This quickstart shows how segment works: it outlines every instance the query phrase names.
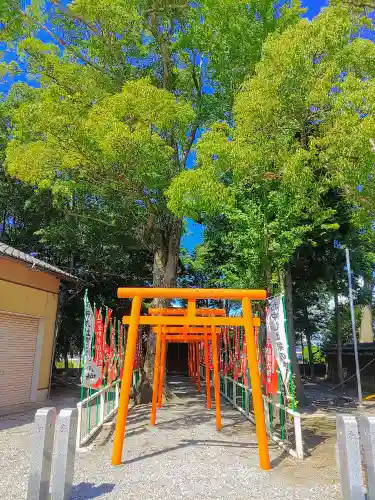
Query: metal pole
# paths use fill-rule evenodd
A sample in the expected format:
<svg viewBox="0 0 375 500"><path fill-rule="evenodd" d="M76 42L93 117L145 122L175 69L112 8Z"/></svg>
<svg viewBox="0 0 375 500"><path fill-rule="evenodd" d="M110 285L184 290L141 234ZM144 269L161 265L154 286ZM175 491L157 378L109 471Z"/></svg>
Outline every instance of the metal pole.
<svg viewBox="0 0 375 500"><path fill-rule="evenodd" d="M355 359L358 394L358 401L360 406L362 402L362 391L361 384L359 363L358 354L357 339L356 332L355 313L353 299L352 284L352 280L350 258L350 254L348 246L346 249L346 256L348 277L349 297L351 316L353 343Z"/></svg>

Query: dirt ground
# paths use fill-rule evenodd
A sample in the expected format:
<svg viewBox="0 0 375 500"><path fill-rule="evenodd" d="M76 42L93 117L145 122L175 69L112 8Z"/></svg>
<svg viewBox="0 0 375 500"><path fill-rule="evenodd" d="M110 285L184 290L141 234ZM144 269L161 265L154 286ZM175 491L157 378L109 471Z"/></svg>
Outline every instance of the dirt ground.
<svg viewBox="0 0 375 500"><path fill-rule="evenodd" d="M215 412L206 409L203 396L198 394L187 382L176 381L175 391L179 393L178 400L164 406L158 413L157 427L149 427L149 405L137 406L130 411L123 458L123 465L115 468L110 465L114 427L109 424L84 452L77 453L75 478L72 499L106 498L151 500L159 498L166 500L180 498L191 500L206 499L219 499L244 500L256 498L264 500L287 498L291 500L314 500L321 497L338 500L341 496L336 457L335 411L318 408L305 413L302 420L303 435L306 458L302 461L296 460L270 440L270 451L272 470L268 473L259 470L256 437L253 425L230 406L222 401L223 429L219 434L215 428ZM20 500L26 497L29 464L31 459L33 409L0 417L0 465L2 472L0 476L0 499ZM59 407L74 407L78 395L75 388L54 392Z"/></svg>

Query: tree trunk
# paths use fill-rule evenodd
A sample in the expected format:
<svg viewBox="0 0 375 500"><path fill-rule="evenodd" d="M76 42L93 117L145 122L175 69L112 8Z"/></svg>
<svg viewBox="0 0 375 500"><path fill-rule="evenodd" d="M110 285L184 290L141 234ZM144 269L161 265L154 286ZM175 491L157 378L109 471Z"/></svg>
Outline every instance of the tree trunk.
<svg viewBox="0 0 375 500"><path fill-rule="evenodd" d="M302 354L303 372L303 376L306 380L306 372L304 356L304 348L303 335L301 332L301 350Z"/></svg>
<svg viewBox="0 0 375 500"><path fill-rule="evenodd" d="M335 315L336 330L337 348L337 372L338 380L340 384L341 391L343 392L344 388L344 376L343 372L342 351L342 345L341 322L341 314L339 302L338 297L338 291L336 287L334 291Z"/></svg>
<svg viewBox="0 0 375 500"><path fill-rule="evenodd" d="M64 369L67 370L69 366L68 353L68 347L66 347L66 351L65 349L63 354L64 364Z"/></svg>
<svg viewBox="0 0 375 500"><path fill-rule="evenodd" d="M293 288L292 277L290 264L287 265L285 276L285 287L286 309L288 324L288 337L292 370L294 385L295 383L296 396L299 406L305 406L306 400L304 389L301 379L299 366L296 353L296 348L294 328L293 303L293 296L292 298Z"/></svg>
<svg viewBox="0 0 375 500"><path fill-rule="evenodd" d="M308 354L310 370L310 373L312 381L315 381L316 377L315 376L315 370L313 354L312 350L311 337L310 327L309 322L308 311L307 306L305 301L303 307L304 315L305 329L306 341L307 339Z"/></svg>
<svg viewBox="0 0 375 500"><path fill-rule="evenodd" d="M310 367L311 379L314 383L316 379L315 372L314 360L313 356L311 340L311 334L312 333L308 332L306 334L308 350L309 362Z"/></svg>
<svg viewBox="0 0 375 500"><path fill-rule="evenodd" d="M60 286L56 315L54 332L53 355L52 357L53 361L50 368L49 385L48 399L49 399L51 390L53 367L56 371L56 363L58 359L56 354L57 350L56 348L58 343L64 341L61 337L61 327L64 314L66 309L68 298L68 292L66 284L62 282Z"/></svg>
<svg viewBox="0 0 375 500"><path fill-rule="evenodd" d="M182 220L173 217L167 226L161 238L162 244L156 250L154 254L153 271L153 287L164 288L174 287L176 283L176 278L180 252L180 243L182 228ZM156 337L154 333L150 332L148 336L144 366L146 374L146 383L153 386L153 380L156 344ZM169 300L158 299L152 304L156 307L168 307ZM164 392L168 397L170 393L165 380L164 387Z"/></svg>
<svg viewBox="0 0 375 500"><path fill-rule="evenodd" d="M4 238L6 230L6 223L7 215L7 211L6 209L4 210L3 219L2 228L1 237Z"/></svg>

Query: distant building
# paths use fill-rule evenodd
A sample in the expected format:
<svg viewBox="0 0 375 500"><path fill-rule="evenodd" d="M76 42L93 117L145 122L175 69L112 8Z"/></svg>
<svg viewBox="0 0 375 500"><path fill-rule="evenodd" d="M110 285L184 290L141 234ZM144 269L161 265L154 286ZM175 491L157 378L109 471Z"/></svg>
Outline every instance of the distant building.
<svg viewBox="0 0 375 500"><path fill-rule="evenodd" d="M370 390L375 389L375 342L358 343L358 355L361 372L361 377L362 385ZM346 380L351 378L350 383L356 384L356 371L353 344L344 344L342 354L344 378ZM337 345L328 345L325 350L327 367L327 378L338 383L339 379L338 376L337 349Z"/></svg>
<svg viewBox="0 0 375 500"><path fill-rule="evenodd" d="M55 345L55 327L59 290L61 281L75 282L76 278L52 265L42 261L0 242L0 408L25 403L47 400L51 381L51 374Z"/></svg>

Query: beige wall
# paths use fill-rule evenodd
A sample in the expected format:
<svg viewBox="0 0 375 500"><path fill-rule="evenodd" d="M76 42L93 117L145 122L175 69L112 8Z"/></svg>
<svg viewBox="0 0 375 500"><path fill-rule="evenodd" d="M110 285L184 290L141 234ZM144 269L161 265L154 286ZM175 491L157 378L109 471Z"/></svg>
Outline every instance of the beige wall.
<svg viewBox="0 0 375 500"><path fill-rule="evenodd" d="M39 375L38 382L38 390L47 389L49 384L50 369L51 367L54 336L54 331L58 297L58 293L60 281L54 276L47 273L29 269L22 263L4 257L0 257L0 310L5 312L35 316L44 319L44 332Z"/></svg>

